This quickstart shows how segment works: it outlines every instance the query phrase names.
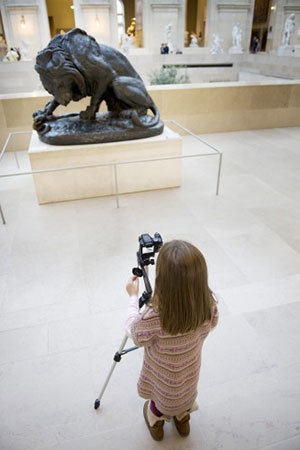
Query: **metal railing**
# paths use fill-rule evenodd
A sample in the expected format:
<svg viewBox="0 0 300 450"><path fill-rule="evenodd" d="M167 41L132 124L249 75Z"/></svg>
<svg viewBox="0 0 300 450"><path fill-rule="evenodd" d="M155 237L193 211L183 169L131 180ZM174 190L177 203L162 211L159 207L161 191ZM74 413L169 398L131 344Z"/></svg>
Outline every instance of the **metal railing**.
<svg viewBox="0 0 300 450"><path fill-rule="evenodd" d="M117 209L120 207L119 196L120 196L118 182L117 166L132 164L179 159L184 159L201 157L206 156L218 156L219 160L216 187L216 195L219 195L220 182L222 163L222 152L217 149L183 126L174 120L165 120L164 123L172 124L182 130L210 148L212 152L193 154L168 156L164 157L149 158L134 160L128 160L87 165L71 166L60 168L54 168L41 170L13 172L11 173L0 174L0 178L6 178L18 176L32 175L55 172L94 168L112 166L114 170L114 176L115 192L111 195L115 196ZM9 133L3 148L0 154L0 162L10 141L10 139L13 135L20 134L32 133L32 130L28 131L13 132ZM4 225L6 220L0 202L0 214ZM16 163L19 170L20 167L16 151L14 151Z"/></svg>

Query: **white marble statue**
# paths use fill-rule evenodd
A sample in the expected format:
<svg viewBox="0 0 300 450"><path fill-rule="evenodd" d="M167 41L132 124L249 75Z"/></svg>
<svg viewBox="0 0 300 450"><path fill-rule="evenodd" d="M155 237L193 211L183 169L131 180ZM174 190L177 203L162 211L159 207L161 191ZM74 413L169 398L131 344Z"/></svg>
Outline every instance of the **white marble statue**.
<svg viewBox="0 0 300 450"><path fill-rule="evenodd" d="M241 24L234 24L232 31L233 47L235 47L239 49L242 49L241 45L242 37L242 31L240 25Z"/></svg>
<svg viewBox="0 0 300 450"><path fill-rule="evenodd" d="M166 24L165 31L165 42L166 42L169 49L169 53L174 53L174 47L172 41L172 25L171 23L167 25Z"/></svg>
<svg viewBox="0 0 300 450"><path fill-rule="evenodd" d="M286 20L285 24L284 31L282 39L282 46L285 47L291 46L291 39L292 39L295 28L295 15L293 12Z"/></svg>
<svg viewBox="0 0 300 450"><path fill-rule="evenodd" d="M21 43L22 45L21 50L22 60L24 61L28 61L31 59L28 56L28 43L24 40L22 40Z"/></svg>
<svg viewBox="0 0 300 450"><path fill-rule="evenodd" d="M196 35L192 33L191 36L191 41L189 46L190 48L193 47L198 47L198 41Z"/></svg>
<svg viewBox="0 0 300 450"><path fill-rule="evenodd" d="M242 32L241 27L239 23L233 25L232 34L232 38L233 44L231 48L230 46L229 53L232 54L239 54L243 53L242 42Z"/></svg>
<svg viewBox="0 0 300 450"><path fill-rule="evenodd" d="M221 40L218 34L213 34L213 41L212 46L210 49L210 53L213 54L220 54L224 53L222 48L221 43L223 40L222 38Z"/></svg>
<svg viewBox="0 0 300 450"><path fill-rule="evenodd" d="M127 35L127 33L124 33L122 37L122 39L121 50L126 54L130 53L129 52L129 49L133 47L133 35Z"/></svg>

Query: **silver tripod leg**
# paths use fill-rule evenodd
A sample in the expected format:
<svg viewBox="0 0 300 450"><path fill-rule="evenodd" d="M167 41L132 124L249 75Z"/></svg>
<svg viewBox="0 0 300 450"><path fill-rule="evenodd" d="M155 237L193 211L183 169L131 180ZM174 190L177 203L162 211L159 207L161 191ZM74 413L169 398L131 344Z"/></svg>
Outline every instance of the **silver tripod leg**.
<svg viewBox="0 0 300 450"><path fill-rule="evenodd" d="M6 224L6 222L3 211L0 203L0 215L2 219L3 224Z"/></svg>
<svg viewBox="0 0 300 450"><path fill-rule="evenodd" d="M114 361L100 393L94 403L94 409L96 410L99 408L102 397L105 391L113 372L117 363L121 360L121 356L133 350L135 350L139 347L133 347L129 349L125 350L124 349L125 346L128 339L128 335L127 337L126 333L121 343L120 347L118 351L115 355L114 357ZM148 276L149 274L149 267L147 266L146 265L145 270Z"/></svg>
<svg viewBox="0 0 300 450"><path fill-rule="evenodd" d="M99 395L95 401L94 406L95 409L98 409L100 405L100 402L108 384L116 365L118 361L116 361L114 360L109 373L106 379L101 391ZM129 336L125 335L121 343L118 353L121 354L125 346Z"/></svg>

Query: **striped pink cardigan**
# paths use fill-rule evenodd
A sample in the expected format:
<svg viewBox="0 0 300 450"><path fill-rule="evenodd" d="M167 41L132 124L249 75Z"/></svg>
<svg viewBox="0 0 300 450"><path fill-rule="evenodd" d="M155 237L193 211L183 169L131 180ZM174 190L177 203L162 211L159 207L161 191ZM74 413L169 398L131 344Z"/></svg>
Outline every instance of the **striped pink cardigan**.
<svg viewBox="0 0 300 450"><path fill-rule="evenodd" d="M205 324L195 331L183 335L171 336L162 330L158 315L148 306L142 314L138 311L137 298L131 297L131 301L126 326L128 333L132 338L136 346L144 346L144 358L142 370L138 382L138 392L141 397L153 400L158 410L164 414L172 416L181 414L191 408L197 396L197 386L199 378L203 342L211 330L218 324L218 310L215 306L213 320L209 323Z"/></svg>

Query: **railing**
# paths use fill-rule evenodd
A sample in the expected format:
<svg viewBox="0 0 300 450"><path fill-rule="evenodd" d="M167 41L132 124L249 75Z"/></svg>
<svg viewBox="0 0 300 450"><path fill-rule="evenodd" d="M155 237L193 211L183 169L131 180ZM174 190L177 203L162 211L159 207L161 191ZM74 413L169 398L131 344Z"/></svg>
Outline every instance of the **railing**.
<svg viewBox="0 0 300 450"><path fill-rule="evenodd" d="M216 187L216 195L219 195L222 161L222 152L217 149L177 122L173 120L164 120L165 124L169 123L174 125L193 137L200 142L204 144L212 150L212 152L193 154L181 155L133 160L127 160L115 162L102 163L89 165L73 166L31 171L24 171L2 174L0 172L0 178L5 178L19 176L31 175L54 172L67 171L100 167L113 166L114 170L115 192L113 195L116 199L116 205L118 209L120 206L119 198L121 194L119 192L118 181L117 166L140 163L144 163L156 161L161 161L179 159L184 159L201 157L206 156L218 156L219 160ZM10 139L13 135L20 134L32 133L32 131L22 131L9 133L0 155L0 162L10 141ZM0 213L3 224L6 224L6 220L0 202ZM14 152L15 158L18 169L20 168L16 150Z"/></svg>

